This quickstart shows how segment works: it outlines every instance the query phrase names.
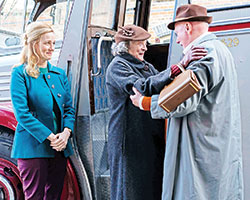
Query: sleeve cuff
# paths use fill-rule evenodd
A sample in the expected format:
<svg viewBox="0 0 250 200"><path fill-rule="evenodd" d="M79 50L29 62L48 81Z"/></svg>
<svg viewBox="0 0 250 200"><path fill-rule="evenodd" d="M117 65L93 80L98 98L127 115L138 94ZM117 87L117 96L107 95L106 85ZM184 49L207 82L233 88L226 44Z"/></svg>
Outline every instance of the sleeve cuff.
<svg viewBox="0 0 250 200"><path fill-rule="evenodd" d="M142 102L144 97L143 95L141 98L140 96L139 104L139 108L142 110L144 110L142 106Z"/></svg>
<svg viewBox="0 0 250 200"><path fill-rule="evenodd" d="M177 63L179 64L175 64L171 66L171 70L169 71L171 71L170 76L171 78L175 78L177 76L183 71L185 71L184 67L185 68L181 63Z"/></svg>
<svg viewBox="0 0 250 200"><path fill-rule="evenodd" d="M167 118L171 115L169 114L162 108L158 105L158 99L159 95L154 95L150 98L152 98L151 103L151 107L150 109L151 113L151 117L154 119L162 119Z"/></svg>
<svg viewBox="0 0 250 200"><path fill-rule="evenodd" d="M139 108L142 110L146 111L150 111L151 103L151 97L148 97L142 96L139 101Z"/></svg>

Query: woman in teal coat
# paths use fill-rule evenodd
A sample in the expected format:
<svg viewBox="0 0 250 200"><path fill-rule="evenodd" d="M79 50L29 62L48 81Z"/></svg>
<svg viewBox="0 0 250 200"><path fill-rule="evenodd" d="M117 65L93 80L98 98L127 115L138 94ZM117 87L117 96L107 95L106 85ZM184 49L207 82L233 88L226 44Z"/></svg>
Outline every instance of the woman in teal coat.
<svg viewBox="0 0 250 200"><path fill-rule="evenodd" d="M60 199L62 189L66 170L67 157L73 153L72 147L69 141L70 136L74 127L75 113L72 103L67 77L62 69L52 66L48 61L51 57L54 50L55 38L54 32L50 26L44 23L38 22L33 22L28 26L24 39L25 42L21 56L21 65L14 67L12 71L11 82L11 95L15 116L18 122L16 129L12 152L12 157L18 159L18 167L23 183L23 188L26 199L44 199L48 200L53 199Z"/></svg>

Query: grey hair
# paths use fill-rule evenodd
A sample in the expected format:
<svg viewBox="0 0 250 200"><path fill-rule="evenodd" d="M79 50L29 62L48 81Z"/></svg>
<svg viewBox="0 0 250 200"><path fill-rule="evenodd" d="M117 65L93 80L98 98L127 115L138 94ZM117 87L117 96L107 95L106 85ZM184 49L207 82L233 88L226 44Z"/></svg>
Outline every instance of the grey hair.
<svg viewBox="0 0 250 200"><path fill-rule="evenodd" d="M111 47L111 51L113 55L113 56L120 55L122 53L128 53L129 43L129 41L120 41L122 42L117 43L119 44L113 43Z"/></svg>

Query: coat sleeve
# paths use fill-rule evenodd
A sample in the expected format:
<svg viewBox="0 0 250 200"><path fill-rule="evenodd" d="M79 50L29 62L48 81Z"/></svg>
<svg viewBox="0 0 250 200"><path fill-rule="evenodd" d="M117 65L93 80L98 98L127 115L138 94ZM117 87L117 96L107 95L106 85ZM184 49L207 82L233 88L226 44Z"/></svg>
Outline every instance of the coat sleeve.
<svg viewBox="0 0 250 200"><path fill-rule="evenodd" d="M34 117L30 111L28 104L28 88L26 87L24 74L23 70L20 70L20 68L16 67L12 70L11 78L11 82L10 89L12 102L15 116L19 124L27 131L37 140L41 143L53 132L50 130L37 119Z"/></svg>
<svg viewBox="0 0 250 200"><path fill-rule="evenodd" d="M155 75L153 75L147 78L140 78L134 83L134 87L138 89L138 91L144 95L145 96L150 96L154 94L158 94L163 89L165 85L169 84L172 80L170 77L170 70L169 68Z"/></svg>
<svg viewBox="0 0 250 200"><path fill-rule="evenodd" d="M218 84L224 80L220 77L219 70L218 66L214 65L214 58L210 56L207 56L200 60L192 63L188 67L188 69L192 69L195 74L201 86L201 90L188 99L177 107L173 112L169 113L165 112L158 104L158 97L160 96L156 95L152 96L151 105L151 114L152 118L156 119L159 118L182 117L197 110L197 108L199 105L203 97L217 84Z"/></svg>
<svg viewBox="0 0 250 200"><path fill-rule="evenodd" d="M68 84L68 79L64 71L63 72L63 81L64 87L66 91L65 103L64 108L63 122L64 124L63 126L71 129L73 133L75 118L75 110L72 105L72 99L70 91L69 82Z"/></svg>
<svg viewBox="0 0 250 200"><path fill-rule="evenodd" d="M136 74L129 65L120 61L115 62L117 63L113 63L113 67L112 65L109 73L108 73L111 78L120 89L121 90L125 92L126 94L131 95L133 94L132 87L135 86L142 94L146 96L154 94L159 92L165 85L170 79L169 70L167 70L159 74L152 76L154 77L143 78Z"/></svg>

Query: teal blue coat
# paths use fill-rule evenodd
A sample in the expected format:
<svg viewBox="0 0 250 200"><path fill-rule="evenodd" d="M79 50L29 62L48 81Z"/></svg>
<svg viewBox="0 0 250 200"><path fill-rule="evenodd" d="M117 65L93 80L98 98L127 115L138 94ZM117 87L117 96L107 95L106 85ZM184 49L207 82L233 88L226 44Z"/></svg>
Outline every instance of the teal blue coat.
<svg viewBox="0 0 250 200"><path fill-rule="evenodd" d="M54 130L53 117L53 97L59 108L60 112L61 126L57 128L60 133L66 126L72 130L74 129L75 112L72 106L72 101L70 93L70 90L66 74L63 70L48 63L48 73L44 74L40 74L39 78L34 78L28 75L25 70L25 65L21 65L13 68L11 76L11 97L15 116L18 122L16 129L11 156L13 158L26 158L49 157L54 157L55 152L50 145L50 141L46 139ZM70 156L73 152L71 144L69 142L64 152L65 157Z"/></svg>

